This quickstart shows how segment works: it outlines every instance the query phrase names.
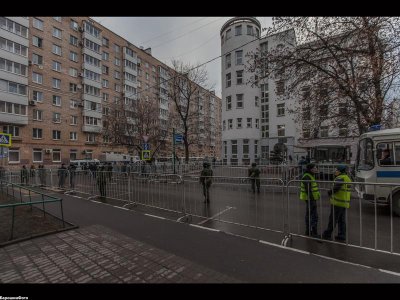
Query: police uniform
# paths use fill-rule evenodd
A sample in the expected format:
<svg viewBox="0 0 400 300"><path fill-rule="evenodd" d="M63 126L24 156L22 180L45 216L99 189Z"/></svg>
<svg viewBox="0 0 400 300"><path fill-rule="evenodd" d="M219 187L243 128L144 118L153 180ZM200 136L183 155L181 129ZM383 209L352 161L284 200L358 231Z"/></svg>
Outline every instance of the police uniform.
<svg viewBox="0 0 400 300"><path fill-rule="evenodd" d="M205 202L209 203L210 201L209 190L212 183L212 180L213 172L209 167L211 166L207 163L204 163L203 166L203 170L201 171L200 178L200 183L202 184L203 188L203 194L205 198Z"/></svg>
<svg viewBox="0 0 400 300"><path fill-rule="evenodd" d="M318 217L317 208L317 203L316 201L320 199L320 194L319 190L318 185L315 180L315 177L309 172L312 168L307 168L307 171L303 174L302 179L300 186L300 200L305 201L306 203L306 211L305 218L306 230L305 235L310 235L310 231L312 236L316 237L318 235L317 230Z"/></svg>

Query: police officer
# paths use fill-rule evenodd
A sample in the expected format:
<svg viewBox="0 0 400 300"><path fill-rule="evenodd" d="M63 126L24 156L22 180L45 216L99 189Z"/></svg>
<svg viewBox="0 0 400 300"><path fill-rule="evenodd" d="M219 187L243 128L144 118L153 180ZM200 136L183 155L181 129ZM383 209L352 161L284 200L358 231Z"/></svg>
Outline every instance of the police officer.
<svg viewBox="0 0 400 300"><path fill-rule="evenodd" d="M205 198L205 203L209 203L210 202L210 198L209 193L210 187L212 183L212 180L213 172L210 168L210 164L208 162L204 162L203 165L203 170L201 171L200 178L200 183L202 184L203 188L203 194Z"/></svg>
<svg viewBox="0 0 400 300"><path fill-rule="evenodd" d="M335 239L342 242L346 240L346 209L350 208L351 186L349 183L353 182L346 173L346 166L342 165L338 165L335 171L335 175L334 184L332 190L327 191L329 196L330 196L331 210L330 209L329 223L327 228L323 234L323 239L330 239L335 226L337 222L338 226L338 234Z"/></svg>
<svg viewBox="0 0 400 300"><path fill-rule="evenodd" d="M248 177L250 177L251 183L252 192L255 193L255 186L257 186L257 193L260 193L260 170L256 167L256 163L254 162L253 161L252 166L248 171Z"/></svg>
<svg viewBox="0 0 400 300"><path fill-rule="evenodd" d="M318 218L317 207L317 203L316 201L320 199L320 194L317 182L315 180L315 175L318 171L316 165L311 163L306 165L306 169L302 177L302 180L300 186L300 200L305 201L306 203L306 211L305 218L306 230L305 235L309 236L311 232L311 237L318 237L317 228Z"/></svg>

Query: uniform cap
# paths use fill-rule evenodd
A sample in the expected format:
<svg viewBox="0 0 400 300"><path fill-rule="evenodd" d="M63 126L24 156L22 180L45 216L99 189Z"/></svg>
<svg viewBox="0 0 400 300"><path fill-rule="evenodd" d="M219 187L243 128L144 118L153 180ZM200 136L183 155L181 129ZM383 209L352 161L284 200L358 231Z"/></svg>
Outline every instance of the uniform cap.
<svg viewBox="0 0 400 300"><path fill-rule="evenodd" d="M346 166L344 165L339 165L335 168L340 172L342 172L340 173L346 172Z"/></svg>
<svg viewBox="0 0 400 300"><path fill-rule="evenodd" d="M309 170L313 169L316 165L314 163L310 163L306 165L306 169Z"/></svg>

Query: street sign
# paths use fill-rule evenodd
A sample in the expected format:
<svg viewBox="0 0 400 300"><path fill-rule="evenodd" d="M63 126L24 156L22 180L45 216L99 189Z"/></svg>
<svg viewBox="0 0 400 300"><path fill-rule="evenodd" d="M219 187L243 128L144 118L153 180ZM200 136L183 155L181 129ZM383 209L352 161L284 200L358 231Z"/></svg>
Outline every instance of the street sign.
<svg viewBox="0 0 400 300"><path fill-rule="evenodd" d="M150 144L148 143L144 143L143 146L143 150L150 150Z"/></svg>
<svg viewBox="0 0 400 300"><path fill-rule="evenodd" d="M12 138L11 140L11 134L4 133L0 133L0 146L9 147L11 147L12 141L11 143Z"/></svg>
<svg viewBox="0 0 400 300"><path fill-rule="evenodd" d="M149 150L142 150L141 155L142 153L142 160L150 160L151 158L151 151Z"/></svg>
<svg viewBox="0 0 400 300"><path fill-rule="evenodd" d="M1 146L0 149L0 158L7 158L9 154L8 149L8 148Z"/></svg>
<svg viewBox="0 0 400 300"><path fill-rule="evenodd" d="M183 141L183 135L179 134L175 134L174 141L175 139L175 143L182 143Z"/></svg>

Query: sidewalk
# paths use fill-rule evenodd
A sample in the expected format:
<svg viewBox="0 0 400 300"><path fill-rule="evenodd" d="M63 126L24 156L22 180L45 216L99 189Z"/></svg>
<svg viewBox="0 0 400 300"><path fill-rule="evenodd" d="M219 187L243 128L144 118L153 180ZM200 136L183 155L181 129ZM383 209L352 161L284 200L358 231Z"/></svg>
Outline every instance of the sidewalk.
<svg viewBox="0 0 400 300"><path fill-rule="evenodd" d="M236 283L240 281L194 263L190 261L133 239L100 225L90 226L30 240L11 245L0 249L0 283L6 283Z"/></svg>

